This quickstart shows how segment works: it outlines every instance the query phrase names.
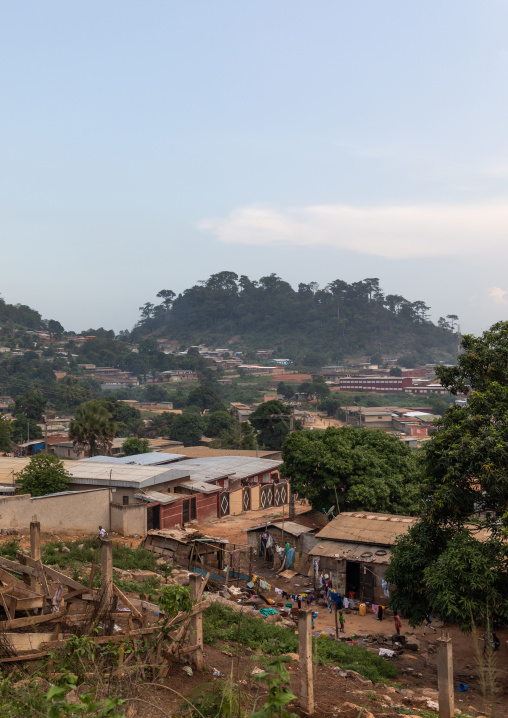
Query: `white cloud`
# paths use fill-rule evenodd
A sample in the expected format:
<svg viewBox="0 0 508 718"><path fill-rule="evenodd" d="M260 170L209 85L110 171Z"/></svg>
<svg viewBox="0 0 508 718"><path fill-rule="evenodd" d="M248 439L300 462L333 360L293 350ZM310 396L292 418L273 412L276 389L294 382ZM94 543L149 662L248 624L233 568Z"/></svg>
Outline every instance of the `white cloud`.
<svg viewBox="0 0 508 718"><path fill-rule="evenodd" d="M488 290L488 294L493 300L497 304L508 304L508 299L504 296L508 294L508 291L502 289L498 287L493 287Z"/></svg>
<svg viewBox="0 0 508 718"><path fill-rule="evenodd" d="M407 258L448 256L465 257L485 257L485 252L499 252L508 250L508 203L495 204L381 206L318 205L280 209L258 205L245 206L234 210L222 219L204 219L197 225L201 230L210 231L222 242L230 244L251 245L274 245L312 247L326 246L389 258Z"/></svg>

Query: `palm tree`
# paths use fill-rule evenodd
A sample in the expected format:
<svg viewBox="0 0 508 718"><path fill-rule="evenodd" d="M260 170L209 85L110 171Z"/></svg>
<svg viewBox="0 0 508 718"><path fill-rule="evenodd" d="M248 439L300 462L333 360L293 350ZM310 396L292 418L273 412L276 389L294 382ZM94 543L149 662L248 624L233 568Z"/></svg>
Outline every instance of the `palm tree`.
<svg viewBox="0 0 508 718"><path fill-rule="evenodd" d="M112 444L116 431L116 424L112 421L112 417L109 411L104 407L100 401L89 401L79 406L76 411L75 418L71 423L69 429L69 438L72 440L74 447L78 447L84 451L88 449L90 457L98 454L109 455L111 451Z"/></svg>

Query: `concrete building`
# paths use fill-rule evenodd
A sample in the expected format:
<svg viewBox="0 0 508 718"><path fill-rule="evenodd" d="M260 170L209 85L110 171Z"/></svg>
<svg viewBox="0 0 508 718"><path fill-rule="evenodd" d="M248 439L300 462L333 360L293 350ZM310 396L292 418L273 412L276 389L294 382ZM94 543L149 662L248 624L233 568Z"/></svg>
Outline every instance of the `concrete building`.
<svg viewBox="0 0 508 718"><path fill-rule="evenodd" d="M309 552L310 557L318 562L318 569L315 576L317 589L321 574L328 574L332 581L332 586L343 595L352 595L356 599L378 604L388 604L388 599L381 585L391 558L391 549L397 538L404 535L420 519L405 516L364 512L343 512L316 534L317 543Z"/></svg>

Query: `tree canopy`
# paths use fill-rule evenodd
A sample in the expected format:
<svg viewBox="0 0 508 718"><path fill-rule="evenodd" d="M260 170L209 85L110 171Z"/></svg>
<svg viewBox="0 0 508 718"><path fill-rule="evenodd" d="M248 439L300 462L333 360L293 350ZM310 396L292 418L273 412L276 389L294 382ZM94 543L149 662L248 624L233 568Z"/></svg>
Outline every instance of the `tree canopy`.
<svg viewBox="0 0 508 718"><path fill-rule="evenodd" d="M99 454L109 455L114 437L116 432L116 427L111 414L100 401L87 402L79 406L76 411L74 420L70 423L69 432L69 437L73 444L84 451L88 450L90 457Z"/></svg>
<svg viewBox="0 0 508 718"><path fill-rule="evenodd" d="M181 441L186 446L194 446L201 440L205 426L204 420L197 414L182 414L176 415L170 426L169 431L170 439L177 441Z"/></svg>
<svg viewBox="0 0 508 718"><path fill-rule="evenodd" d="M134 331L142 336L165 335L191 342L205 339L213 343L224 342L235 336L241 337L243 344L255 348L270 343L307 366L319 366L329 359L335 360L352 353L379 354L383 351L405 350L416 351L427 361L431 361L437 350L439 358L452 357L456 346L452 325L435 326L428 318L428 306L421 300L412 302L399 295L384 295L377 278L368 278L350 284L338 279L321 288L314 282L300 284L297 289L273 273L256 281L229 271L221 271L176 296L172 290L167 289L159 291L160 305L147 302L140 308L141 317Z"/></svg>
<svg viewBox="0 0 508 718"><path fill-rule="evenodd" d="M414 514L421 508L419 483L421 475L418 459L404 443L380 430L330 427L323 431L301 431L292 433L286 440L282 449L283 466L280 471L290 480L293 491L299 495L308 499L316 510L328 509L339 500L340 510L363 510L383 513Z"/></svg>
<svg viewBox="0 0 508 718"><path fill-rule="evenodd" d="M415 626L429 610L441 614L445 620L459 622L464 630L471 628L471 617L485 621L490 613L495 613L504 620L508 620L508 550L504 540L508 526L508 363L508 322L499 322L480 337L464 336L462 343L464 353L459 355L456 367L439 367L437 374L453 393L469 392L467 406L451 406L439 422L437 431L424 447L425 473L423 484L424 510L421 523L397 544L389 571L389 580L398 586L392 595L392 606L406 614Z"/></svg>
<svg viewBox="0 0 508 718"><path fill-rule="evenodd" d="M122 445L122 453L126 456L131 456L139 454L148 453L150 450L150 445L148 439L142 439L135 437L130 437L125 440Z"/></svg>
<svg viewBox="0 0 508 718"><path fill-rule="evenodd" d="M262 404L250 415L249 420L251 424L257 432L258 444L262 447L269 449L280 450L289 432L290 409L277 400L271 400Z"/></svg>
<svg viewBox="0 0 508 718"><path fill-rule="evenodd" d="M32 496L40 496L67 490L69 485L70 477L65 469L63 461L54 455L39 454L32 457L30 461L21 471L16 474L16 482L21 484L21 489L23 493L28 493Z"/></svg>

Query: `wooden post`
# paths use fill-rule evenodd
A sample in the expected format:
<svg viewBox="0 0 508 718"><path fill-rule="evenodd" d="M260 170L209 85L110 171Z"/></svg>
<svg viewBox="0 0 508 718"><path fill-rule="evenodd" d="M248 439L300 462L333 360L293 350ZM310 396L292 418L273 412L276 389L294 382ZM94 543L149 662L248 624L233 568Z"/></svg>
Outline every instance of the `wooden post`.
<svg viewBox="0 0 508 718"><path fill-rule="evenodd" d="M439 702L439 718L453 718L454 712L453 664L452 647L452 642L451 637L437 639L437 664L438 680Z"/></svg>
<svg viewBox="0 0 508 718"><path fill-rule="evenodd" d="M200 671L203 667L203 616L202 612L197 612L191 619L190 625L191 631L191 638L192 644L199 647L192 653L194 667ZM189 576L191 589L190 593L190 597L194 602L200 599L200 586L202 582L201 574L194 574L194 573Z"/></svg>
<svg viewBox="0 0 508 718"><path fill-rule="evenodd" d="M230 552L227 552L226 559L226 571L225 573L226 577L225 581L225 585L227 588L229 582L230 564L230 560L231 556Z"/></svg>
<svg viewBox="0 0 508 718"><path fill-rule="evenodd" d="M310 715L314 713L313 669L312 658L312 615L313 609L309 608L299 609L298 617L299 657L300 683L300 704L303 711Z"/></svg>
<svg viewBox="0 0 508 718"><path fill-rule="evenodd" d="M101 588L105 603L109 603L113 596L113 577L112 554L112 542L109 538L101 541Z"/></svg>
<svg viewBox="0 0 508 718"><path fill-rule="evenodd" d="M339 637L338 620L338 614L337 605L334 601L335 608L334 612L335 616L335 626L336 638L338 641Z"/></svg>
<svg viewBox="0 0 508 718"><path fill-rule="evenodd" d="M253 566L254 552L254 548L250 546L249 551L249 581L251 580L253 573Z"/></svg>
<svg viewBox="0 0 508 718"><path fill-rule="evenodd" d="M41 558L40 541L40 522L36 521L30 521L30 546L31 558L39 562ZM40 593L42 589L42 585L40 579L37 575L32 575L30 580L31 588L34 592Z"/></svg>
<svg viewBox="0 0 508 718"><path fill-rule="evenodd" d="M296 514L295 507L295 500L293 490L292 490L290 482L288 480L289 494L289 517L290 519L294 518Z"/></svg>

